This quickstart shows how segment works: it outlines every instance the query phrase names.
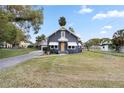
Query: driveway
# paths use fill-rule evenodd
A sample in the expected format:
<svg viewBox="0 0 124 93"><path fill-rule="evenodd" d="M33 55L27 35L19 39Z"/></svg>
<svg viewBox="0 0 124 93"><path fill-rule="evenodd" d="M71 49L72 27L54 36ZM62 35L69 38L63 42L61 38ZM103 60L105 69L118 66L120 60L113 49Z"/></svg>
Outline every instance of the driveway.
<svg viewBox="0 0 124 93"><path fill-rule="evenodd" d="M16 65L16 64L24 62L33 58L35 58L41 56L43 54L42 51L32 51L34 52L30 52L30 53L18 56L12 57L1 59L0 60L0 69L6 68L12 66Z"/></svg>

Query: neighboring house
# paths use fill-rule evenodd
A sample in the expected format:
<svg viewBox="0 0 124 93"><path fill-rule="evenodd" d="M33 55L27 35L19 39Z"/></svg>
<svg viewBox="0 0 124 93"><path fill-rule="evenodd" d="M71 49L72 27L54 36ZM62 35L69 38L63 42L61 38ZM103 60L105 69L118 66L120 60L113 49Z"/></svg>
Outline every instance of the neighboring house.
<svg viewBox="0 0 124 93"><path fill-rule="evenodd" d="M20 41L19 45L14 47L17 48L27 48L30 44L31 46L31 43L24 41ZM13 48L13 45L6 42L4 42L0 44L0 48Z"/></svg>
<svg viewBox="0 0 124 93"><path fill-rule="evenodd" d="M90 48L90 49L95 50L99 50L101 48L100 45L92 45Z"/></svg>
<svg viewBox="0 0 124 93"><path fill-rule="evenodd" d="M110 47L112 44L112 42L110 41L106 41L104 42L105 41L101 42L100 47L101 50L104 51L111 51Z"/></svg>
<svg viewBox="0 0 124 93"><path fill-rule="evenodd" d="M19 48L26 48L31 44L25 41L20 41L19 46Z"/></svg>
<svg viewBox="0 0 124 93"><path fill-rule="evenodd" d="M98 43L98 45L93 45L89 47L89 50L93 51L97 51L101 49L101 47Z"/></svg>
<svg viewBox="0 0 124 93"><path fill-rule="evenodd" d="M43 40L42 41L38 43L38 47L41 48L39 49L43 51L43 48L46 47L47 47L47 39Z"/></svg>
<svg viewBox="0 0 124 93"><path fill-rule="evenodd" d="M12 48L12 44L6 43L8 42L5 42L1 43L0 47L3 48Z"/></svg>
<svg viewBox="0 0 124 93"><path fill-rule="evenodd" d="M50 49L50 52L53 53L78 53L82 51L81 42L80 44L81 41L79 37L72 32L68 30L63 27L60 28L60 29L50 35L47 39L47 43Z"/></svg>

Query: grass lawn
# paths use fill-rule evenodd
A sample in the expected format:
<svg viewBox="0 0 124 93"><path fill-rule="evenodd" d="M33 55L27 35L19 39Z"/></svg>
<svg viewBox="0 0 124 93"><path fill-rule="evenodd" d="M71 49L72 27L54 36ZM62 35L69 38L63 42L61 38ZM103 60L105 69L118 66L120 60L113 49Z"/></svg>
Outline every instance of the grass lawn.
<svg viewBox="0 0 124 93"><path fill-rule="evenodd" d="M3 58L11 57L20 55L28 53L34 50L37 50L35 49L28 48L24 49L0 49L0 59Z"/></svg>
<svg viewBox="0 0 124 93"><path fill-rule="evenodd" d="M124 57L119 57L97 53L89 52L83 52L85 53L68 55L48 57L40 58L36 58L31 60L17 65L17 66L0 71L0 87L123 87L124 89Z"/></svg>
<svg viewBox="0 0 124 93"><path fill-rule="evenodd" d="M124 57L124 53L119 53L115 51L106 51L94 50L90 50L93 52L106 54L116 56Z"/></svg>

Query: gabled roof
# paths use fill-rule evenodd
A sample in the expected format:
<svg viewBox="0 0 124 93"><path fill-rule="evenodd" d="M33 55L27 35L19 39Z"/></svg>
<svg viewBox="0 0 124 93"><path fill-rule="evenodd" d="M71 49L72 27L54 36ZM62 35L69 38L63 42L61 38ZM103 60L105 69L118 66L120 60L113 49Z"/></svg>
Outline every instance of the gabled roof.
<svg viewBox="0 0 124 93"><path fill-rule="evenodd" d="M103 41L99 44L102 45L108 45L113 43L110 41Z"/></svg>
<svg viewBox="0 0 124 93"><path fill-rule="evenodd" d="M78 38L79 41L81 41L79 37L74 33L64 27L61 27L61 28L54 32L50 35L46 38L48 38L54 34L61 30L65 30L72 34L73 35L77 38Z"/></svg>

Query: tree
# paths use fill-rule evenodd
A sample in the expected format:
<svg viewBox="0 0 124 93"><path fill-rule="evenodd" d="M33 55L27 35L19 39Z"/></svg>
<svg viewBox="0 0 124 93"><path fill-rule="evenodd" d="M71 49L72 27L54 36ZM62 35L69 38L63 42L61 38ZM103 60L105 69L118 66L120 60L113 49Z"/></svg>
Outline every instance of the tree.
<svg viewBox="0 0 124 93"><path fill-rule="evenodd" d="M102 38L101 41L101 42L105 43L103 42L111 42L111 39L109 38Z"/></svg>
<svg viewBox="0 0 124 93"><path fill-rule="evenodd" d="M27 39L24 33L24 32L19 29L16 29L15 34L15 40L14 38L12 45L13 43L13 45L18 47L18 46L21 40L22 41L26 41Z"/></svg>
<svg viewBox="0 0 124 93"><path fill-rule="evenodd" d="M25 32L29 32L31 30L29 29L34 30L34 33L38 33L38 32L40 28L43 23L43 9L35 9L30 6L26 6L22 5L24 6L7 5L6 6L2 5L0 7L0 43L4 42L5 40L8 43L15 45L18 45L21 40L28 40L29 35L28 34L27 36Z"/></svg>
<svg viewBox="0 0 124 93"><path fill-rule="evenodd" d="M60 27L61 26L65 26L66 25L66 21L65 17L60 17L59 22Z"/></svg>
<svg viewBox="0 0 124 93"><path fill-rule="evenodd" d="M13 24L12 23L9 23L5 24L3 25L5 26L1 27L2 30L1 29L0 32L2 31L2 32L0 35L0 41L1 43L4 42L8 43L13 45L13 47L16 46L18 46L20 42L20 41L24 41L28 40L28 38L26 34L25 36L25 32L18 28Z"/></svg>
<svg viewBox="0 0 124 93"><path fill-rule="evenodd" d="M36 10L34 9L30 6L26 6L22 5L24 6L17 5L19 6L15 5L5 5L7 6L2 5L1 7L0 5L0 24L3 22L9 22L14 23L20 27L26 30L27 32L31 30L30 29L34 30L35 33L39 33L38 32L40 28L43 23L43 9L40 9Z"/></svg>
<svg viewBox="0 0 124 93"><path fill-rule="evenodd" d="M84 47L87 47L85 48L89 51L91 44L91 43L87 41L87 42L84 43Z"/></svg>
<svg viewBox="0 0 124 93"><path fill-rule="evenodd" d="M1 31L0 36L0 42L4 42L5 41L9 43L15 39L15 35L16 31L15 33L16 29L15 26L10 23L6 23L8 24L3 24L5 25L0 27L1 28L0 33Z"/></svg>
<svg viewBox="0 0 124 93"><path fill-rule="evenodd" d="M85 47L87 48L88 52L91 46L95 46L100 45L101 39L97 38L92 38L94 39L91 39L86 42L85 43Z"/></svg>
<svg viewBox="0 0 124 93"><path fill-rule="evenodd" d="M97 38L92 38L94 39L90 39L89 42L90 43L92 44L90 45L99 45L101 43L101 39Z"/></svg>
<svg viewBox="0 0 124 93"><path fill-rule="evenodd" d="M36 47L39 48L40 47L40 43L47 38L46 37L43 33L42 35L36 37Z"/></svg>
<svg viewBox="0 0 124 93"><path fill-rule="evenodd" d="M71 27L69 27L69 30L74 33L76 31Z"/></svg>
<svg viewBox="0 0 124 93"><path fill-rule="evenodd" d="M120 29L122 30L119 30L113 34L113 40L112 38L113 43L116 47L116 51L120 52L119 51L120 46L124 46L124 29Z"/></svg>
<svg viewBox="0 0 124 93"><path fill-rule="evenodd" d="M46 37L43 33L41 36L37 36L36 39L37 44L38 43L41 42L41 41L46 39Z"/></svg>

